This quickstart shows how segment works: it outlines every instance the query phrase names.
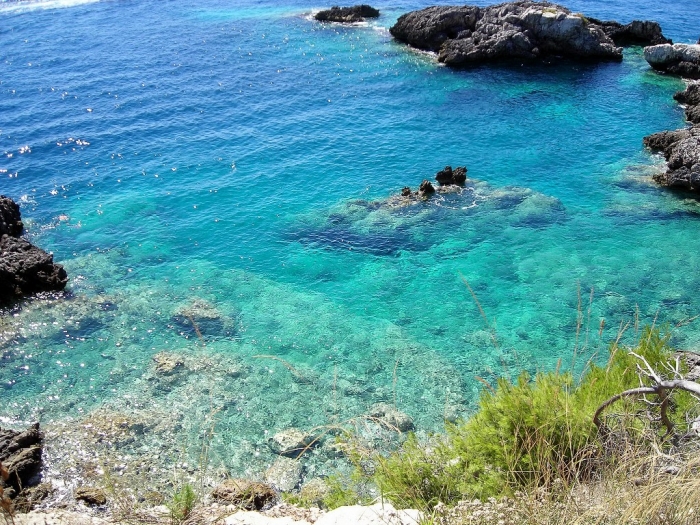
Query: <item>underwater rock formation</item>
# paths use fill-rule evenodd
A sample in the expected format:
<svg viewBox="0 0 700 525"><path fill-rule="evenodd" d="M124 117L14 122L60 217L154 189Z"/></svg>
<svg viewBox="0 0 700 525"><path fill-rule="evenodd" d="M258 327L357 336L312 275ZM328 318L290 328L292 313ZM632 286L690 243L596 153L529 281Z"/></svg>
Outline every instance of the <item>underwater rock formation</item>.
<svg viewBox="0 0 700 525"><path fill-rule="evenodd" d="M654 175L654 180L660 184L665 186L696 191L700 190L700 82L695 82L688 85L686 89L674 95L674 99L687 105L685 110L686 118L694 127L672 131L664 131L644 137L643 142L645 146L664 155L667 163L667 168L665 172Z"/></svg>
<svg viewBox="0 0 700 525"><path fill-rule="evenodd" d="M355 23L364 21L365 18L378 18L380 14L378 10L366 4L362 4L350 7L341 7L335 6L330 9L321 11L315 15L315 19L319 21L325 21L343 23Z"/></svg>
<svg viewBox="0 0 700 525"><path fill-rule="evenodd" d="M23 225L18 204L8 197L0 195L0 303L9 302L23 296L42 291L59 291L66 287L68 277L62 266L53 263L53 256L20 237L23 231Z"/></svg>
<svg viewBox="0 0 700 525"><path fill-rule="evenodd" d="M464 66L510 59L531 59L549 57L565 57L577 59L610 60L622 60L622 49L618 44L635 43L657 43L670 42L661 33L660 27L654 22L636 21L626 25L589 19L579 13L573 13L565 7L551 3L520 0L486 7L470 6L434 6L402 15L389 31L396 39L422 50L437 52L439 61L450 66Z"/></svg>
<svg viewBox="0 0 700 525"><path fill-rule="evenodd" d="M689 45L689 44L665 44L646 47L644 50L644 56L647 61L654 69L692 79L700 79L700 44Z"/></svg>

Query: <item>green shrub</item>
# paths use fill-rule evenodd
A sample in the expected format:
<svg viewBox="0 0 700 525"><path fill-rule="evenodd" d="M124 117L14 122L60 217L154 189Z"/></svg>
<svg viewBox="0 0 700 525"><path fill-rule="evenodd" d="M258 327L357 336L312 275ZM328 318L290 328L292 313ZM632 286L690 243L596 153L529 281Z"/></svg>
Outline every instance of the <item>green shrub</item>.
<svg viewBox="0 0 700 525"><path fill-rule="evenodd" d="M175 523L179 523L185 520L191 513L198 499L196 494L191 485L185 484L180 489L175 492L167 506L171 513L171 518Z"/></svg>
<svg viewBox="0 0 700 525"><path fill-rule="evenodd" d="M431 508L439 502L454 503L460 499L510 495L519 489L550 485L555 481L568 483L585 478L600 465L603 449L593 417L597 408L610 397L625 390L640 386L639 360L624 349L613 343L606 366L591 365L578 383L570 372L555 371L538 373L533 377L524 371L514 382L501 378L494 389L483 391L477 411L471 418L448 429L447 435L422 444L414 437L409 438L401 449L387 458L379 459L375 480L388 499L420 508ZM657 370L664 370L672 355L667 339L658 330L646 329L633 351L647 360ZM649 419L635 418L638 413L648 414L649 407L638 400L623 400L615 407L631 417L625 421L625 431L643 430L649 433ZM682 422L686 412L697 405L689 394L674 393L669 415L678 423Z"/></svg>

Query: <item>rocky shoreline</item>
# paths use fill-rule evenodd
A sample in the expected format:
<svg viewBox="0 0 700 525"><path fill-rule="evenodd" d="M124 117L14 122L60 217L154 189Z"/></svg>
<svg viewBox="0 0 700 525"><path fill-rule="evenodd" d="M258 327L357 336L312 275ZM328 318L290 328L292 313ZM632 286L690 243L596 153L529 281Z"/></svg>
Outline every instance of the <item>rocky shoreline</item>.
<svg viewBox="0 0 700 525"><path fill-rule="evenodd" d="M657 22L637 21L624 25L614 22L604 22L590 18L553 3L519 0L487 7L469 6L435 6L402 15L389 31L396 39L418 49L437 53L439 62L452 67L460 67L507 60L557 59L562 58L599 61L622 60L622 45L669 43Z"/></svg>
<svg viewBox="0 0 700 525"><path fill-rule="evenodd" d="M21 237L24 227L21 217L19 205L9 198L0 194L0 304L13 302L25 296L40 292L64 290L68 280L67 274L62 266L53 262L53 256Z"/></svg>

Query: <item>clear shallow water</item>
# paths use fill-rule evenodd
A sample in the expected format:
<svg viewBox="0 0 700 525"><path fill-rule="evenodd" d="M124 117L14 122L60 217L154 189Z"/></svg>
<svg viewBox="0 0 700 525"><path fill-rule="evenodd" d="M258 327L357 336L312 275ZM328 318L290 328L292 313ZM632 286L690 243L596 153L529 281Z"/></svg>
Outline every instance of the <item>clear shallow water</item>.
<svg viewBox="0 0 700 525"><path fill-rule="evenodd" d="M576 346L579 366L616 337L620 324L669 323L677 346L697 349L700 328L689 320L700 313L696 200L655 188L649 178L660 162L641 148L644 134L683 126L682 111L671 98L683 82L651 72L637 48L628 49L621 64L481 68L454 72L392 41L387 29L402 12L428 5L424 2L378 2L384 14L378 21L355 27L316 24L307 15L321 5L304 1L194 2L189 8L175 2L0 2L0 191L21 201L30 236L68 268L74 300L53 302L33 301L20 311L3 313L0 423L17 424L41 416L46 422L81 417L100 405L124 411L173 411L188 433L218 409L218 452L230 471L254 470L272 461L264 446L268 434L290 426L309 428L361 415L375 402L388 402L413 416L420 431L440 430L445 415L466 414L477 400L481 377L553 367L559 359L571 363ZM691 13L700 14L700 3L592 2L567 3L572 10L624 22L637 18L655 18L676 42L696 41ZM482 181L460 194L401 209L377 204L407 185L415 187L446 164L468 166L470 177ZM163 385L153 378L151 357L164 349L201 362L216 358L245 373L232 379L217 368ZM196 333L182 316L204 302L215 320ZM461 276L468 281L496 334L486 324ZM577 340L580 289L583 327Z"/></svg>

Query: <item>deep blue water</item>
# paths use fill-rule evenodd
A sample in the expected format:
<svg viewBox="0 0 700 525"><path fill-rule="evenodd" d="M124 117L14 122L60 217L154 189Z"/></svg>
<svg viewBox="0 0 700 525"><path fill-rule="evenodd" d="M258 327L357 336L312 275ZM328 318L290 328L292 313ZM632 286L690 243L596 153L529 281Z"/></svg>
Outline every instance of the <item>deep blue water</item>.
<svg viewBox="0 0 700 525"><path fill-rule="evenodd" d="M208 410L219 409L220 446L232 471L254 464L249 450L259 450L267 434L292 425L309 428L363 414L374 402L387 401L413 416L420 431L440 430L445 412L467 414L478 397L479 380L523 369L536 370L601 357L622 326L629 325L623 338L633 342L637 327L653 323L670 326L676 345L693 350L699 344L700 284L699 206L695 199L656 188L650 178L661 162L641 147L644 134L684 126L682 111L671 98L684 83L649 70L640 48L627 48L623 63L481 67L459 72L440 67L433 57L394 43L387 30L400 14L433 2L377 0L382 17L366 25L347 27L315 23L308 14L324 5L306 1L59 1L0 3L0 192L20 201L31 239L52 252L70 274L71 301L34 301L1 318L0 423L18 425L40 415L46 422L82 417L97 406L121 407L128 396L140 398L141 409L171 410L195 429ZM626 22L636 18L655 19L675 42L696 42L700 2L600 1L564 2L574 12ZM152 388L151 356L165 349L205 363L213 356L237 363L247 371L233 381L213 371L164 389ZM414 187L447 164L468 166L469 177L481 181L463 193L402 209L377 204L407 185ZM214 320L197 333L183 319L182 310L204 304ZM313 383L294 381L289 368L314 378Z"/></svg>

